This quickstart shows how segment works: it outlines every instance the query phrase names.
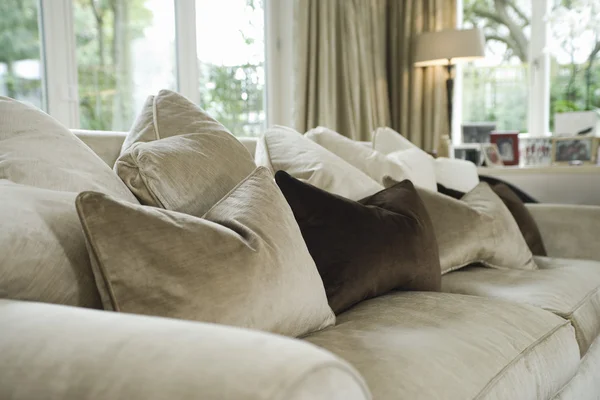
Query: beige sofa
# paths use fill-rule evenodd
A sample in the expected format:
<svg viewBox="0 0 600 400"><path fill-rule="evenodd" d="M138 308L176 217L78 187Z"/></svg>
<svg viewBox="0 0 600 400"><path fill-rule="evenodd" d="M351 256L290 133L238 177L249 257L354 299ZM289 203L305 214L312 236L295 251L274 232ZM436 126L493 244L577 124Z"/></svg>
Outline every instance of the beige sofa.
<svg viewBox="0 0 600 400"><path fill-rule="evenodd" d="M359 304L338 317L336 325L298 340L231 327L12 300L0 300L0 399L386 399L600 399L600 245L600 207L534 205L530 208L539 225L551 258L538 258L539 271L503 271L471 267L443 276L444 293L394 292ZM125 133L75 132L110 166L117 158ZM253 153L255 142L251 138L241 140Z"/></svg>

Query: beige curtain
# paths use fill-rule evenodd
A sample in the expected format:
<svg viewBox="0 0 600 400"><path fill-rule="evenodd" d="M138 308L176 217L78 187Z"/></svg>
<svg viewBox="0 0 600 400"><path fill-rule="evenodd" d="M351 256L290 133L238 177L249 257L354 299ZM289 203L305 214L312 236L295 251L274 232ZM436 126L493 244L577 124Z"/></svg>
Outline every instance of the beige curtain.
<svg viewBox="0 0 600 400"><path fill-rule="evenodd" d="M295 128L302 132L320 125L328 127L356 140L369 140L372 128L389 125L390 121L385 57L386 47L386 18L387 0L297 0L295 14L296 64L295 79Z"/></svg>
<svg viewBox="0 0 600 400"><path fill-rule="evenodd" d="M391 126L428 151L436 147L438 135L447 133L445 103L445 75L440 68L416 69L412 66L414 39L419 32L454 26L456 0L295 0L295 33L294 110L295 128L302 132L320 125L329 127L355 140L370 140L372 130L381 126Z"/></svg>
<svg viewBox="0 0 600 400"><path fill-rule="evenodd" d="M445 84L447 73L443 67L415 68L412 64L414 56L416 38L420 32L441 30L456 27L456 0L389 0L388 25L388 58L387 69L391 122L391 127L405 136L415 144L428 151L437 150L440 136L449 134L447 111L446 88Z"/></svg>

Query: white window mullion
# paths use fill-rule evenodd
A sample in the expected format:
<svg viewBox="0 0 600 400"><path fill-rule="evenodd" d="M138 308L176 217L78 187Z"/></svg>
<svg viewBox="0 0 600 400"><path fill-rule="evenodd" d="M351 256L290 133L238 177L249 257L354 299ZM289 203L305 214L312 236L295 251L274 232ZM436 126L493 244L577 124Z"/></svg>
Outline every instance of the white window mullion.
<svg viewBox="0 0 600 400"><path fill-rule="evenodd" d="M196 35L196 21L195 0L175 0L176 32L176 58L177 72L178 92L197 104L200 100L198 73L198 61Z"/></svg>
<svg viewBox="0 0 600 400"><path fill-rule="evenodd" d="M529 77L530 81L529 106L529 117L528 126L529 134L533 136L543 136L548 134L549 130L550 106L550 59L548 45L550 31L549 26L550 0L532 0L531 36L529 52Z"/></svg>
<svg viewBox="0 0 600 400"><path fill-rule="evenodd" d="M70 128L79 128L78 88L77 65L75 51L75 38L74 34L72 0L40 0L43 38L43 52L46 81L46 95L48 107L48 113L65 125Z"/></svg>
<svg viewBox="0 0 600 400"><path fill-rule="evenodd" d="M266 86L267 121L268 126L276 124L288 126L293 126L293 100L294 84L291 78L294 63L293 58L293 20L294 0L267 0L265 6L265 34Z"/></svg>
<svg viewBox="0 0 600 400"><path fill-rule="evenodd" d="M453 110L451 131L452 145L458 145L462 144L462 129L461 129L463 118L463 67L460 63L455 65L454 72L455 73L454 80L454 87L452 103L453 105ZM463 0L457 0L456 3L457 8L456 13L456 29L462 29L463 25L464 15L463 5L464 6ZM450 157L454 157L452 153Z"/></svg>

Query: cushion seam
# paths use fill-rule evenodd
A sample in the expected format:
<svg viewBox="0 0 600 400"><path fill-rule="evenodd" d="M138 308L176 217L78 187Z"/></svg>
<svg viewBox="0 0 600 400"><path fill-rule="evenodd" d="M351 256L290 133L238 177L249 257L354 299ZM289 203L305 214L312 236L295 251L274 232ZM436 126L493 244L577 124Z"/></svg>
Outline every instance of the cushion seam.
<svg viewBox="0 0 600 400"><path fill-rule="evenodd" d="M153 123L155 135L155 139L158 140L160 139L160 134L158 128L158 113L157 100L158 96L154 96L153 101L152 107L153 109Z"/></svg>
<svg viewBox="0 0 600 400"><path fill-rule="evenodd" d="M153 179L146 176L142 171L137 161L137 157L134 157L131 153L132 164L125 161L119 160L116 162L120 162L130 167L130 168L134 168L138 171L138 175L139 175L144 185L146 190L152 197L155 201L161 208L166 209L165 202L160 199L153 189L152 191L149 185L148 180Z"/></svg>
<svg viewBox="0 0 600 400"><path fill-rule="evenodd" d="M113 307L115 312L121 312L113 289L106 270L98 255L99 253L95 242L92 234L87 223L87 219L83 216L83 210L79 207L77 207L84 232L88 243L95 259L98 269L99 269L107 289ZM87 197L88 193L94 193L92 192L84 192L79 196Z"/></svg>
<svg viewBox="0 0 600 400"><path fill-rule="evenodd" d="M579 310L592 296L600 292L600 286L595 288L595 289L591 291L582 299L568 312L562 315L560 315L566 318L571 318L573 314Z"/></svg>
<svg viewBox="0 0 600 400"><path fill-rule="evenodd" d="M532 343L523 350L506 365L498 372L474 398L474 400L481 399L493 388L500 378L504 376L505 372L509 370L516 363L524 358L524 356L528 354L535 349L542 343L554 335L557 331L566 326L570 325L570 321L565 320L564 323L557 326Z"/></svg>
<svg viewBox="0 0 600 400"><path fill-rule="evenodd" d="M268 170L263 167L258 167L235 186L207 211L201 218L210 220L208 217L209 214L223 202L227 199L245 183L259 172L263 170Z"/></svg>

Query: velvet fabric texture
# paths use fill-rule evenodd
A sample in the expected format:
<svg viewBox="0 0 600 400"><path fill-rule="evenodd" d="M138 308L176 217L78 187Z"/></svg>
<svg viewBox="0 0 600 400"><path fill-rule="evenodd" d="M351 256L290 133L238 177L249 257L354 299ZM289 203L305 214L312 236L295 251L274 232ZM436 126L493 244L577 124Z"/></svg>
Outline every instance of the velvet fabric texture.
<svg viewBox="0 0 600 400"><path fill-rule="evenodd" d="M406 180L357 202L327 192L298 180L279 170L275 176L276 181L292 209L310 253L322 278L330 307L337 314L357 303L395 289L404 290L439 291L441 283L440 264L437 244L432 225L424 205L411 182ZM379 206L386 205L388 210Z"/></svg>
<svg viewBox="0 0 600 400"><path fill-rule="evenodd" d="M291 210L268 170L259 167L200 218L179 212L132 204L95 192L83 192L76 198L76 206L85 235L94 275L103 305L106 310L216 323L266 331L296 337L333 325L336 319L327 303L325 291L314 262L302 240L302 236Z"/></svg>
<svg viewBox="0 0 600 400"><path fill-rule="evenodd" d="M514 218L525 240L533 255L540 256L546 256L547 254L538 226L530 212L526 207L521 197L508 186L502 183L498 183L490 186L495 193L499 196ZM438 184L438 192L449 196L459 200L466 194L456 190L446 188L445 186Z"/></svg>

